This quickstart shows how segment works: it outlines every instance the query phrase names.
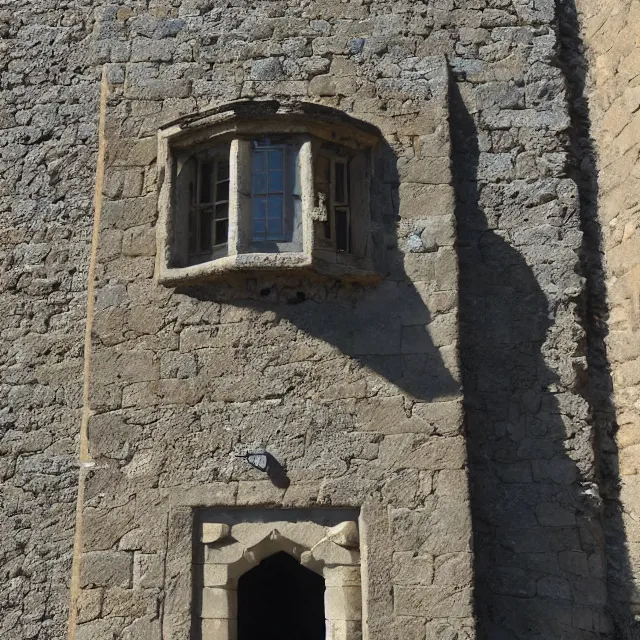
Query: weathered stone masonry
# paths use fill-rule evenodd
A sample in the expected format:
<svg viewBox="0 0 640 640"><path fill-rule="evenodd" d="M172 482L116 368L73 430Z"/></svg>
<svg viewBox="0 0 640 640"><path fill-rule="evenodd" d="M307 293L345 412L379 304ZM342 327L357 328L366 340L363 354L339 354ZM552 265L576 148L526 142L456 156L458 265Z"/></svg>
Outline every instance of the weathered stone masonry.
<svg viewBox="0 0 640 640"><path fill-rule="evenodd" d="M312 511L338 507L359 511L363 623L353 624L370 638L616 638L607 613L607 589L594 437L584 385L585 355L579 305L583 282L579 274L580 231L576 184L567 175L570 121L558 51L553 3L498 0L411 2L127 2L76 9L41 2L3 15L1 132L3 280L2 306L3 476L1 609L3 638L60 638L66 629L78 446L83 453L70 630L73 638L186 638L199 613L190 573L200 571L194 531L207 509ZM164 287L155 282L158 128L177 118L242 98L314 102L339 109L380 128L375 199L382 222L386 266L379 284L362 286L300 276L255 275L207 284ZM95 261L95 294L89 302L90 350L82 351L100 87L104 100ZM263 443L287 468L289 487L279 486L235 457L236 452ZM88 368L82 400L82 363Z"/></svg>
<svg viewBox="0 0 640 640"><path fill-rule="evenodd" d="M457 360L456 267L448 121L448 72L444 57L429 56L398 60L398 73L379 79L375 62L357 51L349 55L346 45L317 38L334 52L331 63L341 70L351 96L341 108L378 126L385 138L376 153L372 201L379 210L388 248L387 275L379 284L363 286L314 281L309 274L235 276L234 281L166 288L154 281L157 196L156 158L158 126L219 102L210 86L206 105L190 97L151 101L168 86L137 74L139 67L106 66L105 170L99 226L90 364L88 451L95 466L85 473L75 637L123 633L146 637L187 638L193 625L191 555L171 552L173 535L190 541L198 509L225 507L307 508L318 505L359 509L363 543L362 631L365 636L423 634L428 628L473 635L471 596L471 533ZM328 105L341 103L308 80L297 80L274 55L269 78L238 82L235 97L265 95L285 102L307 97ZM289 487L279 487L235 457L237 450L263 442L277 459L286 462ZM154 582L138 579L135 567L142 561L166 567ZM210 604L202 603L202 638L207 636ZM419 240L412 253L397 250L411 235ZM258 78L265 64L253 62L246 71ZM314 40L300 51L313 60ZM181 92L196 90L185 80ZM177 529L176 518L188 524Z"/></svg>
<svg viewBox="0 0 640 640"><path fill-rule="evenodd" d="M638 86L640 59L638 52L640 7L637 2L598 3L579 1L576 5L580 28L578 34L584 47L585 75L583 89L592 139L593 166L596 186L592 198L600 232L599 242L600 264L598 275L600 289L595 292L601 307L598 319L605 328L607 361L606 370L610 378L604 391L614 390L614 416L603 422L601 451L607 540L609 596L616 632L621 637L638 637L638 544L640 532L636 514L638 501L638 367L640 279L638 249L638 197L640 182L638 167L640 90Z"/></svg>
<svg viewBox="0 0 640 640"><path fill-rule="evenodd" d="M99 73L89 56L93 7L88 3L45 2L4 2L0 8L0 335L0 634L3 638L64 638L67 627L78 464L76 444L82 404L83 339L86 310L87 269L91 238L93 181L95 176Z"/></svg>

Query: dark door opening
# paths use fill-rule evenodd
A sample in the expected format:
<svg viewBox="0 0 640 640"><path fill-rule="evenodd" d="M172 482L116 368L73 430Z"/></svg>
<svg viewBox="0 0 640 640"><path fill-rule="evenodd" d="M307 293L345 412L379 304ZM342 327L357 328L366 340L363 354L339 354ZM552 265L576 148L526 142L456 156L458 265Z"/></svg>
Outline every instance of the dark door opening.
<svg viewBox="0 0 640 640"><path fill-rule="evenodd" d="M324 592L325 588L323 578L300 564L285 552L280 552L264 559L260 564L241 576L238 583L238 640L325 640Z"/></svg>

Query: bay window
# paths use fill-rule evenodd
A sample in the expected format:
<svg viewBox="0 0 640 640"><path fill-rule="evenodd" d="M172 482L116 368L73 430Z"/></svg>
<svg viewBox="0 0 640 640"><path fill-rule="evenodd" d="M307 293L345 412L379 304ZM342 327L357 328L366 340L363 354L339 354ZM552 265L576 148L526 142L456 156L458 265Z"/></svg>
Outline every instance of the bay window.
<svg viewBox="0 0 640 640"><path fill-rule="evenodd" d="M369 197L371 154L377 140L374 128L342 115L347 122L328 125L320 119L292 117L290 113L269 113L263 118L250 117L234 104L226 111L162 129L159 134L159 167L162 178L159 205L157 274L160 282L170 284L237 271L301 268L336 276L367 276L373 274Z"/></svg>

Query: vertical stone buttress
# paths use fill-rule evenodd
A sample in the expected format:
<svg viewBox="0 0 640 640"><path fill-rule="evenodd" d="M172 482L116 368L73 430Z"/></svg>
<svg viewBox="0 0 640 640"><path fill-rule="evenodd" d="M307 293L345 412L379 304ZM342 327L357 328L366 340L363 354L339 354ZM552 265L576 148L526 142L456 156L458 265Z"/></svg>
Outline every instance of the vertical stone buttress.
<svg viewBox="0 0 640 640"><path fill-rule="evenodd" d="M234 509L238 519L259 509L296 509L303 521L306 508L360 509L364 638L473 637L471 522L458 355L458 280L449 124L449 69L437 48L418 51L422 35L401 35L401 25L424 20L407 5L396 19L386 4L294 3L199 7L187 2L169 12L103 11L96 43L109 91L104 122L104 179L95 268L95 293L88 378L88 449L91 465L84 477L72 637L187 638L200 613L191 580L195 523L202 509ZM377 126L383 135L376 151L372 200L382 221L387 265L377 286L357 286L307 280L306 275L257 275L228 282L190 284L172 289L154 281L158 175L156 164L158 127L173 119L239 98L304 100L335 107ZM268 443L269 451L287 466L288 486L273 482L234 454L258 443Z"/></svg>
<svg viewBox="0 0 640 640"><path fill-rule="evenodd" d="M586 368L581 303L584 283L580 275L581 234L577 183L569 173L571 129L563 69L559 65L558 18L553 3L515 4L499 8L474 9L468 4L450 16L473 21L474 29L460 28L450 60L457 83L453 85L451 109L454 182L456 187L460 279L461 355L467 427L474 537L478 634L482 638L598 638L609 633L604 569L604 545L594 449L594 430L584 381Z"/></svg>

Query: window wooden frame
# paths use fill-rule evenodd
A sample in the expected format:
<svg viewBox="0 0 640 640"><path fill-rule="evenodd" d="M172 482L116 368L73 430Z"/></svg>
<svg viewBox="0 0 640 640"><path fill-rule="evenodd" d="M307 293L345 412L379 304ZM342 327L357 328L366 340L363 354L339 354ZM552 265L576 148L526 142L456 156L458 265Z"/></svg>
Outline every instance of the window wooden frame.
<svg viewBox="0 0 640 640"><path fill-rule="evenodd" d="M192 265L215 259L227 255L229 215L230 178L228 153L219 151L211 157L200 155L195 158L196 164L196 174L195 187L189 212L188 227L188 263ZM211 177L208 181L211 194L211 200L205 202L201 201L204 186L203 167L207 165L212 165ZM206 215L210 212L211 216L209 232L210 242L205 241L207 233L203 227L206 223ZM218 199L218 187L222 184L227 184L226 198ZM220 168L227 165L226 178L220 178ZM226 215L218 215L219 207L224 211L226 204Z"/></svg>
<svg viewBox="0 0 640 640"><path fill-rule="evenodd" d="M325 205L327 209L327 220L325 224L325 238L333 250L351 254L351 237L352 229L351 225L350 186L350 157L342 155L324 152L320 154L329 164L329 198ZM339 238L337 216L338 211L344 212L346 219L346 237L342 243ZM337 165L344 165L344 171L342 182L341 195L338 190L339 182L336 169Z"/></svg>

